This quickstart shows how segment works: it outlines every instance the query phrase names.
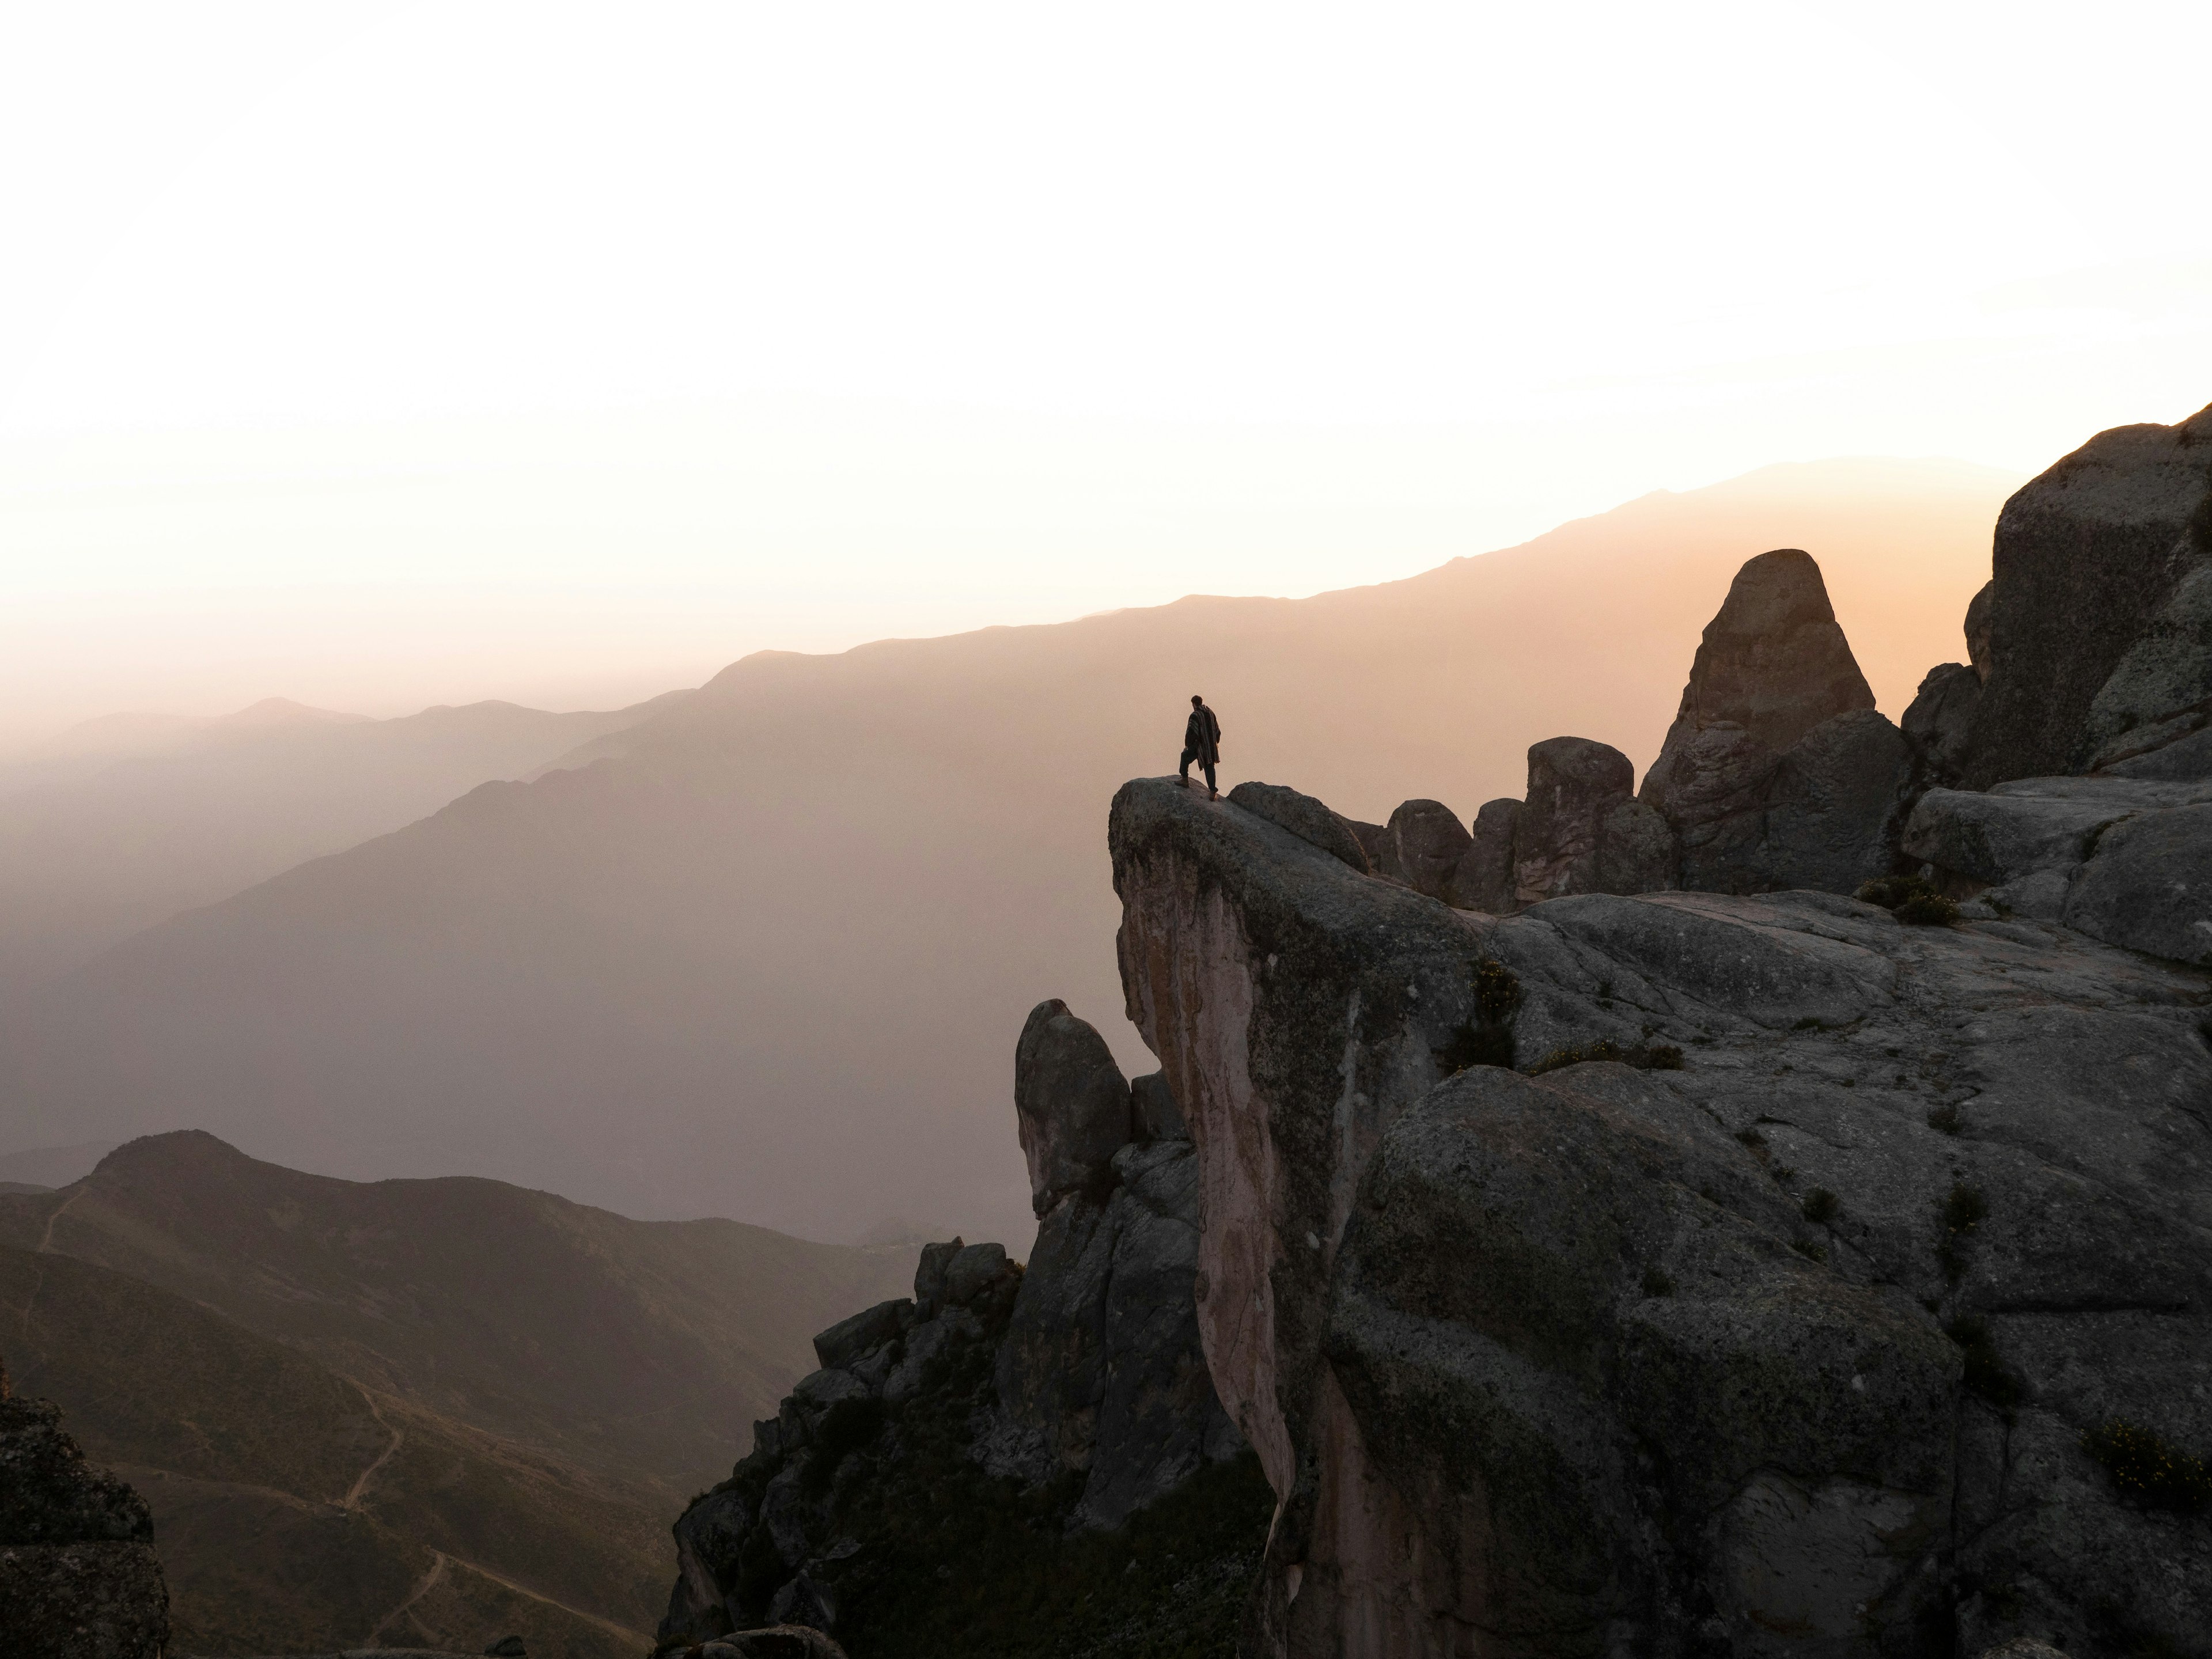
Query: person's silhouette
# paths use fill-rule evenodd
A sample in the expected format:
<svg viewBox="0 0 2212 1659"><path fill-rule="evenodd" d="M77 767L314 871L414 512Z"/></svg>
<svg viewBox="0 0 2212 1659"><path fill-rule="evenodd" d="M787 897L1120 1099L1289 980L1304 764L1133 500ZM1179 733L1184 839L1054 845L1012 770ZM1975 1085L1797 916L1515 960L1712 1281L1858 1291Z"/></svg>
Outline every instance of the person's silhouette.
<svg viewBox="0 0 2212 1659"><path fill-rule="evenodd" d="M1205 704L1201 696L1194 694L1191 698L1192 711L1188 719L1179 772L1180 780L1188 787L1189 769L1194 760L1201 765L1211 799L1218 799L1216 774L1221 734L1219 723L1213 711Z"/></svg>

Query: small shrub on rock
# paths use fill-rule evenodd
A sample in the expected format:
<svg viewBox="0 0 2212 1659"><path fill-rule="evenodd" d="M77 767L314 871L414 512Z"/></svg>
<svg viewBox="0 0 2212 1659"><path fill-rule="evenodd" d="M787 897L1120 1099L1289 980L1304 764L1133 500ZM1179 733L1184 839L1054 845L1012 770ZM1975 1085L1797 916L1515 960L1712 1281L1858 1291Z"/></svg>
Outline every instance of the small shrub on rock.
<svg viewBox="0 0 2212 1659"><path fill-rule="evenodd" d="M1931 1109L1926 1115L1927 1126L1943 1134L1955 1137L1961 1133L1965 1126L1963 1115L1955 1104L1945 1103Z"/></svg>
<svg viewBox="0 0 2212 1659"><path fill-rule="evenodd" d="M1863 883L1854 894L1859 901L1893 910L1911 898L1933 893L1934 890L1925 880L1916 875L1893 875L1878 878Z"/></svg>
<svg viewBox="0 0 2212 1659"><path fill-rule="evenodd" d="M1801 1237L1791 1240L1791 1248L1800 1255L1814 1262L1825 1264L1827 1260L1827 1252L1825 1244Z"/></svg>
<svg viewBox="0 0 2212 1659"><path fill-rule="evenodd" d="M2212 1498L2212 1475L2203 1461L2181 1452L2150 1431L2119 1419L2112 1419L2082 1434L2082 1449L2105 1468L2120 1492L2149 1507L2189 1513L2203 1509Z"/></svg>
<svg viewBox="0 0 2212 1659"><path fill-rule="evenodd" d="M1589 1043L1555 1049L1528 1067L1527 1074L1534 1076L1579 1063L1608 1061L1646 1070L1684 1070L1682 1050L1674 1045L1643 1043L1623 1045L1604 1037Z"/></svg>
<svg viewBox="0 0 2212 1659"><path fill-rule="evenodd" d="M1913 876L1887 876L1866 882L1855 892L1856 899L1892 910L1899 921L1910 925L1949 925L1958 921L1958 906L1938 892L1923 878Z"/></svg>
<svg viewBox="0 0 2212 1659"><path fill-rule="evenodd" d="M1839 1201L1836 1194L1829 1189L1816 1187L1805 1198L1802 1206L1802 1212L1805 1219L1816 1224L1826 1225L1832 1222L1839 1211Z"/></svg>
<svg viewBox="0 0 2212 1659"><path fill-rule="evenodd" d="M1929 893L1913 896L1897 906L1894 914L1901 923L1914 926L1950 926L1958 922L1960 912L1957 904L1939 894Z"/></svg>
<svg viewBox="0 0 2212 1659"><path fill-rule="evenodd" d="M1516 976L1502 963L1486 957L1476 961L1471 971L1475 1011L1474 1018L1460 1025L1443 1047L1434 1051L1439 1066L1447 1077L1480 1065L1511 1069L1516 1060L1513 1023L1524 995Z"/></svg>

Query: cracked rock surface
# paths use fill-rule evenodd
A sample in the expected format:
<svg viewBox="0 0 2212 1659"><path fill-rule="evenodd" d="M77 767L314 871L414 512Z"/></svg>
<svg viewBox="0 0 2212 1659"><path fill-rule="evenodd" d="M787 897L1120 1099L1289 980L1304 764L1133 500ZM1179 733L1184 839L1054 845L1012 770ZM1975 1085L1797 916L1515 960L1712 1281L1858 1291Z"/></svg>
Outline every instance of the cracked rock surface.
<svg viewBox="0 0 2212 1659"><path fill-rule="evenodd" d="M1923 928L1835 893L1590 895L1551 900L1498 921L1357 872L1268 820L1143 780L1117 795L1110 821L1127 1000L1188 1121L1200 1170L1199 1328L1224 1405L1256 1448L1279 1501L1250 1640L1266 1654L1966 1654L2030 1638L2081 1655L2212 1654L2212 1528L2124 1486L2090 1445L2117 1421L2185 1459L2212 1453L2212 975L2018 915Z"/></svg>

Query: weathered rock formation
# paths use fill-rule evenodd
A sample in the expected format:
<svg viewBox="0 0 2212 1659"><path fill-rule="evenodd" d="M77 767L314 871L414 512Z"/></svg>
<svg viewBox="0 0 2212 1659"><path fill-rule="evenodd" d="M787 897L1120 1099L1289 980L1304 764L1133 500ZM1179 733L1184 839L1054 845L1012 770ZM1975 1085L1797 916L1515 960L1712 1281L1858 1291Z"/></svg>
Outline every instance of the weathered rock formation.
<svg viewBox="0 0 2212 1659"><path fill-rule="evenodd" d="M2136 425L2103 432L2015 493L1998 517L1985 610L1986 647L1973 657L1983 682L1965 745L1961 776L1969 787L2107 766L2195 735L2212 716L2212 672L2207 668L2212 598L2203 574L2212 551L2212 408L2177 426ZM1969 644L1982 619L1969 612Z"/></svg>
<svg viewBox="0 0 2212 1659"><path fill-rule="evenodd" d="M1178 1486L1208 1462L1226 1462L1243 1447L1217 1401L1198 1339L1194 1290L1197 1258L1198 1160L1178 1113L1167 1136L1145 1142L1130 1133L1144 1113L1125 1105L1123 1137L1089 1182L1067 1190L1045 1212L995 1364L999 1421L983 1452L986 1467L1035 1488L1066 1476L1082 1479L1072 1519L1079 1526L1113 1527ZM1083 1109L1062 1053L1105 1053L1099 1034L1052 1000L1032 1012L1017 1054L1016 1096L1026 1112ZM1158 1077L1134 1091L1113 1070L1123 1099L1173 1097Z"/></svg>
<svg viewBox="0 0 2212 1659"><path fill-rule="evenodd" d="M1032 1011L1016 1048L1016 1113L1041 1225L1025 1270L996 1244L933 1243L921 1253L913 1296L863 1310L815 1338L822 1369L799 1382L774 1421L755 1425L753 1451L676 1523L680 1575L659 1633L663 1654L776 1620L836 1632L860 1656L913 1650L916 1615L959 1625L959 1608L934 1570L961 1572L960 1595L988 1606L1025 1573L1044 1571L1066 1537L1154 1524L1170 1499L1206 1486L1227 1532L1195 1540L1176 1521L1181 1551L1163 1553L1167 1582L1115 1584L1124 1601L1144 1590L1195 1624L1235 1618L1265 1524L1255 1478L1238 1475L1243 1444L1216 1399L1196 1330L1199 1160L1171 1092L1158 1075L1126 1081L1097 1031L1054 1000ZM1328 824L1307 814L1297 820L1326 837Z"/></svg>
<svg viewBox="0 0 2212 1659"><path fill-rule="evenodd" d="M2199 1388L2212 1346L2212 976L2031 920L1923 927L1833 893L1568 896L1498 921L1362 875L1268 820L1143 781L1119 793L1109 820L1127 1006L1188 1117L1201 1175L1198 1324L1216 1387L1279 1493L1254 1635L1265 1654L1975 1654L2015 1637L2055 1642L2071 1656L2212 1652L2212 1557L2190 1511L2212 1498L2212 1413Z"/></svg>
<svg viewBox="0 0 2212 1659"><path fill-rule="evenodd" d="M2192 782L2094 776L2033 779L2001 784L1984 793L1933 789L1916 805L1903 845L1953 896L1972 900L1969 915L2052 921L2110 944L2212 968L2212 777Z"/></svg>
<svg viewBox="0 0 2212 1659"><path fill-rule="evenodd" d="M1382 840L1393 833L1385 827L1354 823L1341 817L1318 799L1285 787L1248 781L1233 787L1228 798L1237 805L1276 823L1328 852L1358 871L1370 872L1375 863L1368 849L1370 843L1379 848Z"/></svg>
<svg viewBox="0 0 2212 1659"><path fill-rule="evenodd" d="M1470 847L1470 835L1450 808L1431 799L1412 799L1403 803L1392 813L1388 828L1392 841L1393 866L1412 887L1432 897L1448 897L1459 864Z"/></svg>
<svg viewBox="0 0 2212 1659"><path fill-rule="evenodd" d="M1680 842L1680 885L1698 890L1748 893L1803 887L1846 892L1892 869L1895 839L1917 780L1915 744L1873 708L1873 697L1833 616L1817 564L1802 550L1781 550L1752 559L1741 569L1696 654L1678 715L1640 790L1640 801L1661 813Z"/></svg>
<svg viewBox="0 0 2212 1659"><path fill-rule="evenodd" d="M1028 1163L1035 1212L1042 1218L1066 1196L1106 1183L1115 1154L1131 1139L1133 1113L1130 1087L1100 1034L1054 999L1039 1005L1029 1017L1018 1044L1016 1103L1019 1139Z"/></svg>
<svg viewBox="0 0 2212 1659"><path fill-rule="evenodd" d="M0 1365L0 1638L8 1659L161 1659L168 1637L168 1594L151 1545L152 1521L145 1504L128 1485L87 1464L75 1442L61 1428L59 1410L49 1402L14 1397L3 1364Z"/></svg>

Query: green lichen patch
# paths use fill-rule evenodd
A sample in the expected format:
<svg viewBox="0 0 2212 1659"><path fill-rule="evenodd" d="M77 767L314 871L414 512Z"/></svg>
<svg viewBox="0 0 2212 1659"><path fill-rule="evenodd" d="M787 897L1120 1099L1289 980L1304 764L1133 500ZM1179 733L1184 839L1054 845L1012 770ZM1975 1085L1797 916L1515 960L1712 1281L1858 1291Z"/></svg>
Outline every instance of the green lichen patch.
<svg viewBox="0 0 2212 1659"><path fill-rule="evenodd" d="M2084 1451L2105 1469L2117 1488L2126 1497L2149 1507L2192 1514L2212 1502L2212 1474L2203 1460L2182 1452L2151 1431L2116 1418L2083 1433L2081 1443Z"/></svg>

